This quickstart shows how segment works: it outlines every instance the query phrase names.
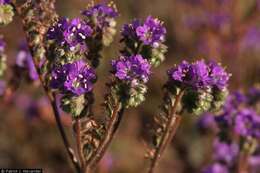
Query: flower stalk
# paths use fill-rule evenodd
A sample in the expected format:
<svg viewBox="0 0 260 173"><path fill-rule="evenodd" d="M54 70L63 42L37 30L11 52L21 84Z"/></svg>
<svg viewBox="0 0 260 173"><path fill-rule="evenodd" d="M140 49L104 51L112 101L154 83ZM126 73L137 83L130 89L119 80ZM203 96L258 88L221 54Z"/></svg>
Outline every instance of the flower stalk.
<svg viewBox="0 0 260 173"><path fill-rule="evenodd" d="M158 147L156 149L151 159L151 163L149 168L148 173L153 173L155 170L156 166L158 163L166 147L170 142L174 136L179 126L181 121L181 117L178 115L176 115L177 109L178 104L179 104L182 97L184 91L180 91L178 95L177 93L175 100L171 100L172 104L172 105L168 111L168 115L170 118L168 122L164 133L163 134L162 138L159 143Z"/></svg>

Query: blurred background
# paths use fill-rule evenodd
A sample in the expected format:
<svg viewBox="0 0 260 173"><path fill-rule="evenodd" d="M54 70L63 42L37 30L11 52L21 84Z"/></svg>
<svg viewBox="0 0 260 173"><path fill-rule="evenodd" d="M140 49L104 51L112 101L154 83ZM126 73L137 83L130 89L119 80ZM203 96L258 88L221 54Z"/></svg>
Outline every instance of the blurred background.
<svg viewBox="0 0 260 173"><path fill-rule="evenodd" d="M167 79L166 70L183 60L192 61L196 59L214 60L222 63L232 75L229 87L230 91L239 90L245 90L260 83L260 0L115 0L120 16L118 20L118 32L113 45L103 51L102 65L98 70L99 80L96 85L95 90L96 98L95 113L102 116L103 110L101 104L106 91L105 83L108 79L110 67L110 60L117 57L119 53L120 29L124 23L128 23L135 18L145 19L149 14L163 21L167 29L167 44L169 48L166 61L158 68L154 69L149 85L149 89L145 103L135 109L127 110L124 117L118 133L99 167L99 173L144 173L148 162L143 158L147 148L144 139L149 137L150 129L149 124L162 98L162 86ZM0 168L42 168L47 173L67 173L72 172L72 167L69 162L53 117L49 103L43 95L43 91L38 81L34 81L23 78L16 82L20 85L14 93L10 93L10 97L0 100ZM158 173L193 173L200 172L202 167L208 164L211 159L211 150L212 134L202 135L197 126L198 117L186 115L171 146L167 150L158 168ZM20 21L16 16L14 21L6 27L0 29L0 33L4 35L7 46L8 63L9 67L6 78L9 79L20 73L14 73L12 69L15 64L20 45L25 40ZM57 0L56 8L60 16L75 17L80 15L80 11L88 4L89 0ZM73 134L71 130L71 121L68 115L63 114L62 119L72 143L73 143Z"/></svg>

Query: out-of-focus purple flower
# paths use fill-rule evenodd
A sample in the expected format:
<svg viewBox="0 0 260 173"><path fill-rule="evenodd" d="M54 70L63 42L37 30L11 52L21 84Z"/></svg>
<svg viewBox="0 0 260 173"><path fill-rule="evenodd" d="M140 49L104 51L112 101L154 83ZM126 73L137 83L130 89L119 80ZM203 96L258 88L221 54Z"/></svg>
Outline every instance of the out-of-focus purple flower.
<svg viewBox="0 0 260 173"><path fill-rule="evenodd" d="M211 165L205 168L202 172L203 173L229 173L228 168L227 169L226 165L219 163L215 162L217 163L214 163Z"/></svg>
<svg viewBox="0 0 260 173"><path fill-rule="evenodd" d="M254 87L255 88L251 88L248 93L247 98L248 96L248 102L251 106L252 105L260 101L260 88Z"/></svg>
<svg viewBox="0 0 260 173"><path fill-rule="evenodd" d="M235 143L229 143L223 142L218 139L217 138L214 142L213 146L214 154L214 159L218 161L224 161L227 165L233 164L234 158L235 160L238 155L239 151L239 146Z"/></svg>
<svg viewBox="0 0 260 173"><path fill-rule="evenodd" d="M162 22L158 19L156 19L150 16L149 15L143 24L138 20L134 20L131 24L124 25L122 32L123 37L127 38L134 41L140 41L145 45L149 45L155 48L165 41L166 28L164 27Z"/></svg>
<svg viewBox="0 0 260 173"><path fill-rule="evenodd" d="M16 65L19 67L27 69L29 74L30 79L35 80L37 80L39 77L34 65L32 57L30 53L26 44L24 43L22 43L19 49L19 51L16 57Z"/></svg>
<svg viewBox="0 0 260 173"><path fill-rule="evenodd" d="M87 64L83 61L79 60L72 63L67 63L69 64L55 66L52 71L52 79L50 85L53 89L60 89L62 93L69 93L67 92L77 95L81 95L88 92L92 91L94 82L96 81L96 75L94 70Z"/></svg>
<svg viewBox="0 0 260 173"><path fill-rule="evenodd" d="M82 12L83 15L89 18L88 22L92 21L98 28L102 30L105 27L109 27L114 20L118 15L118 13L113 4L109 5L103 4L98 4L96 5L95 5Z"/></svg>
<svg viewBox="0 0 260 173"><path fill-rule="evenodd" d="M134 86L140 82L142 83L146 83L148 80L151 73L151 66L147 60L145 59L140 55L134 55L136 56L124 57L125 56L120 57L120 59L112 61L113 74L119 79L124 81L128 81L131 82L131 85Z"/></svg>
<svg viewBox="0 0 260 173"><path fill-rule="evenodd" d="M236 116L234 122L234 129L236 133L244 137L251 136L259 138L260 136L260 118L256 113L256 112L250 109L244 109L240 111L239 111Z"/></svg>
<svg viewBox="0 0 260 173"><path fill-rule="evenodd" d="M2 80L0 80L0 95L1 97L4 93L6 88L6 82Z"/></svg>
<svg viewBox="0 0 260 173"><path fill-rule="evenodd" d="M236 91L232 93L227 97L224 107L224 109L229 112L234 110L235 108L235 111L238 106L239 108L239 105L247 103L248 99L243 93L239 91Z"/></svg>
<svg viewBox="0 0 260 173"><path fill-rule="evenodd" d="M205 113L204 115L200 116L199 120L198 121L198 127L201 129L214 129L218 126L217 125L215 121L214 115L209 113Z"/></svg>
<svg viewBox="0 0 260 173"><path fill-rule="evenodd" d="M251 27L250 27L245 34L241 40L241 48L243 51L247 51L248 49L256 51L260 50L260 28L259 28L255 26Z"/></svg>
<svg viewBox="0 0 260 173"><path fill-rule="evenodd" d="M214 62L210 62L208 65L210 70L209 71L209 81L208 81L210 85L217 87L219 89L223 89L228 86L227 85L227 84L231 75L226 72L225 69L218 64Z"/></svg>
<svg viewBox="0 0 260 173"><path fill-rule="evenodd" d="M0 53L4 52L5 47L6 45L3 39L4 38L0 36Z"/></svg>
<svg viewBox="0 0 260 173"><path fill-rule="evenodd" d="M78 18L77 18L70 20L65 18L61 18L54 26L50 27L47 33L47 37L48 39L53 40L58 44L62 46L67 46L71 49L73 50L77 45L84 45L84 41L89 37L91 36L93 31L89 25L84 21Z"/></svg>
<svg viewBox="0 0 260 173"><path fill-rule="evenodd" d="M10 3L10 0L0 0L0 5L2 5Z"/></svg>
<svg viewBox="0 0 260 173"><path fill-rule="evenodd" d="M174 81L187 87L198 88L216 87L220 89L224 89L227 85L228 79L229 81L229 76L222 67L215 63L210 62L209 64L206 64L204 60L201 60L191 64L186 61L184 61L179 65L169 70L168 73L170 80Z"/></svg>
<svg viewBox="0 0 260 173"><path fill-rule="evenodd" d="M225 26L229 24L230 24L231 20L231 18L229 14L221 13L211 13L206 16L208 16L208 20L207 24L215 29L220 29Z"/></svg>
<svg viewBox="0 0 260 173"><path fill-rule="evenodd" d="M256 156L251 156L249 159L249 163L251 167L256 168L256 167L260 168L260 155L254 155Z"/></svg>

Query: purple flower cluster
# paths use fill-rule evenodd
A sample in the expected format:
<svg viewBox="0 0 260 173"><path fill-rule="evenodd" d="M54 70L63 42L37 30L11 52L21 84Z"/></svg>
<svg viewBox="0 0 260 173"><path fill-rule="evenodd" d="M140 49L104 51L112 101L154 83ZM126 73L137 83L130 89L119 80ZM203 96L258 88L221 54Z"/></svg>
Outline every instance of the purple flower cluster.
<svg viewBox="0 0 260 173"><path fill-rule="evenodd" d="M217 138L214 142L213 147L214 152L214 156L213 156L215 160L222 161L226 163L227 164L232 164L238 155L239 151L239 146L235 143L228 143L225 141L221 141L218 139Z"/></svg>
<svg viewBox="0 0 260 173"><path fill-rule="evenodd" d="M131 86L135 86L139 84L140 82L142 83L146 83L148 80L151 73L151 66L147 60L145 59L140 55L135 55L128 57L122 56L117 60L113 60L112 63L113 73L119 80L126 81L131 83Z"/></svg>
<svg viewBox="0 0 260 173"><path fill-rule="evenodd" d="M257 114L254 110L250 109L242 109L241 111L237 112L234 122L234 129L237 134L244 137L251 137L260 138L260 115L257 115Z"/></svg>
<svg viewBox="0 0 260 173"><path fill-rule="evenodd" d="M27 70L28 70L29 75L30 79L35 80L37 80L39 77L34 65L32 57L30 53L26 44L24 43L22 43L19 49L19 51L16 57L16 65L21 68L23 68Z"/></svg>
<svg viewBox="0 0 260 173"><path fill-rule="evenodd" d="M205 168L202 172L203 173L229 173L229 171L227 167L226 166L226 165L219 163L213 163L213 164Z"/></svg>
<svg viewBox="0 0 260 173"><path fill-rule="evenodd" d="M91 27L84 21L78 18L75 18L71 20L64 18L62 18L53 26L48 30L47 34L47 38L54 41L61 46L65 46L69 48L70 50L74 50L77 45L81 46L81 48L87 48L87 45L85 44L85 40L92 35L93 31Z"/></svg>
<svg viewBox="0 0 260 173"><path fill-rule="evenodd" d="M222 90L227 87L228 79L229 81L230 75L225 70L225 69L218 64L213 62L206 64L204 60L202 60L191 64L186 61L184 61L179 65L173 68L168 71L169 79L174 82L181 84L184 87L190 87L198 89L206 88L215 87L221 90Z"/></svg>
<svg viewBox="0 0 260 173"><path fill-rule="evenodd" d="M62 93L70 93L74 94L78 96L89 92L92 91L94 82L95 82L97 77L96 76L95 71L87 64L82 60L79 60L72 63L68 63L63 65L58 65L53 68L52 73L52 79L50 83L51 88L56 89L60 89Z"/></svg>
<svg viewBox="0 0 260 173"><path fill-rule="evenodd" d="M112 5L98 4L99 5L95 5L83 11L82 14L88 18L88 22L93 22L95 26L102 30L104 27L108 27L110 26L112 21L118 16L118 13L116 9Z"/></svg>
<svg viewBox="0 0 260 173"><path fill-rule="evenodd" d="M123 37L127 38L131 40L141 41L144 45L148 45L153 47L156 48L162 43L165 41L166 28L164 27L162 22L160 20L153 18L150 15L145 21L143 24L138 20L134 20L131 24L127 24L123 26L122 33Z"/></svg>

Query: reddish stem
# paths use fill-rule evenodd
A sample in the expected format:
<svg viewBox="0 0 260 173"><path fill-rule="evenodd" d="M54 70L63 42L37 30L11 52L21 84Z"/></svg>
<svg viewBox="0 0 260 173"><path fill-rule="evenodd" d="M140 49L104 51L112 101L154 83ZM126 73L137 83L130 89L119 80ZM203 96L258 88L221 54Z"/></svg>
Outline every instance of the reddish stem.
<svg viewBox="0 0 260 173"><path fill-rule="evenodd" d="M177 129L179 126L181 119L181 117L177 115L176 114L178 104L182 98L183 92L182 90L176 97L174 102L170 110L169 109L169 114L170 118L167 124L165 132L164 132L161 140L159 145L154 154L152 160L151 158L151 163L149 169L148 168L148 173L154 173L156 167L165 149L172 139L175 134Z"/></svg>

